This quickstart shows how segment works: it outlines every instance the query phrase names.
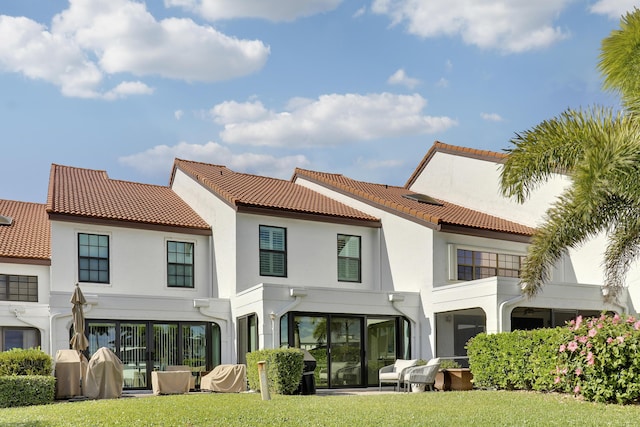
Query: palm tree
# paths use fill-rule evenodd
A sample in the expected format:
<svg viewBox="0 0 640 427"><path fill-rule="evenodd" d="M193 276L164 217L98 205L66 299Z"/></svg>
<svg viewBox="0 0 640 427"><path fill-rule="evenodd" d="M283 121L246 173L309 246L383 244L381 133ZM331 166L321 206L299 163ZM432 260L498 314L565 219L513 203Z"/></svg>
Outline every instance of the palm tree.
<svg viewBox="0 0 640 427"><path fill-rule="evenodd" d="M521 275L522 291L530 296L535 295L549 278L549 270L569 248L577 247L589 239L604 232L608 238L604 258L605 279L603 290L605 301L616 301L623 289L627 272L640 253L640 116L640 10L636 9L622 17L620 27L603 40L598 67L604 78L603 87L620 95L623 107L618 111L597 106L586 109L569 109L557 117L544 121L533 128L515 136L511 141L513 146L506 150L509 155L501 170L501 189L505 196L514 198L521 203L527 200L531 192L555 174L560 173L567 175L571 183L547 211L543 223L534 234Z"/></svg>

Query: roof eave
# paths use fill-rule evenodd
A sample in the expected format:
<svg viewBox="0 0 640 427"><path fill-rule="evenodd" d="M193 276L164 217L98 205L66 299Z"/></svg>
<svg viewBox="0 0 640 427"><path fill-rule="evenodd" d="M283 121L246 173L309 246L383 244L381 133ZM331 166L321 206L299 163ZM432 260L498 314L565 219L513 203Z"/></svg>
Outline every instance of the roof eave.
<svg viewBox="0 0 640 427"><path fill-rule="evenodd" d="M156 231L168 231L185 234L203 235L208 236L212 235L211 228L203 226L202 227L176 224L170 224L154 223L141 221L125 220L110 218L105 218L81 215L49 212L49 220L54 221L71 222L128 228L142 229Z"/></svg>

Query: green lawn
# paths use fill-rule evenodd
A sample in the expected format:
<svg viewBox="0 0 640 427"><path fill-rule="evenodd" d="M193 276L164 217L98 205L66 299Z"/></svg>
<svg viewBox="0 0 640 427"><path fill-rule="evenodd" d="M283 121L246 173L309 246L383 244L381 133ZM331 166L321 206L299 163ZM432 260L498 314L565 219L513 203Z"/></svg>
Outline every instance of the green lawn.
<svg viewBox="0 0 640 427"><path fill-rule="evenodd" d="M523 392L470 391L458 392L408 393L337 396L273 396L271 401L262 401L259 393L243 394L199 394L168 396L130 397L113 400L56 403L52 405L0 409L0 426L7 426L211 426L449 426L623 426L640 424L640 405L623 406L586 403L569 396Z"/></svg>

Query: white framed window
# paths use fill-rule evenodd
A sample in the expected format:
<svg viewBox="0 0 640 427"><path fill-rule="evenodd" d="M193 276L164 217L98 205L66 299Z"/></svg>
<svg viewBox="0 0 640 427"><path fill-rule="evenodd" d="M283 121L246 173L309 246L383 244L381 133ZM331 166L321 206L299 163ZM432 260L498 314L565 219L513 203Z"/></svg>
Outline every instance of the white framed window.
<svg viewBox="0 0 640 427"><path fill-rule="evenodd" d="M453 281L467 281L480 279L490 277L506 277L519 278L521 269L525 259L525 255L517 253L502 251L497 249L478 248L449 244L449 279Z"/></svg>
<svg viewBox="0 0 640 427"><path fill-rule="evenodd" d="M168 240L167 243L167 281L168 287L190 288L194 288L194 243L190 242Z"/></svg>
<svg viewBox="0 0 640 427"><path fill-rule="evenodd" d="M338 234L337 239L338 273L338 281L353 282L361 282L361 236Z"/></svg>
<svg viewBox="0 0 640 427"><path fill-rule="evenodd" d="M287 277L287 259L286 236L286 228L261 225L259 227L259 264L261 276L268 276Z"/></svg>
<svg viewBox="0 0 640 427"><path fill-rule="evenodd" d="M109 284L109 261L110 257L109 240L109 236L102 234L78 233L78 280L81 282L88 282Z"/></svg>

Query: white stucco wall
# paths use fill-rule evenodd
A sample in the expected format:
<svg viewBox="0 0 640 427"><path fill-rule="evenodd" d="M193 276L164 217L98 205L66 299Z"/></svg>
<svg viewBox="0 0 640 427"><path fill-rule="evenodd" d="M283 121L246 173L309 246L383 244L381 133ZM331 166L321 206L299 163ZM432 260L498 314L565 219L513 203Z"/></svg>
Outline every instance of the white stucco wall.
<svg viewBox="0 0 640 427"><path fill-rule="evenodd" d="M416 178L410 189L413 191L422 193L486 213L534 227L539 224L540 220L547 209L569 182L567 176L557 175L534 192L529 200L523 206L502 196L500 190L500 164L493 162L440 152L436 152L421 174Z"/></svg>
<svg viewBox="0 0 640 427"><path fill-rule="evenodd" d="M375 228L259 215L247 214L237 214L237 259L238 264L236 292L241 292L265 281L270 283L304 287L317 286L340 289L376 290L380 288L379 256L379 229ZM287 277L260 276L259 267L259 225L282 227L286 229L287 259ZM361 282L348 282L338 281L337 262L337 234L361 236Z"/></svg>
<svg viewBox="0 0 640 427"><path fill-rule="evenodd" d="M433 230L398 216L311 182L302 178L297 178L297 183L381 219L383 226L381 230L380 261L381 289L389 291L400 291L417 292L430 288L433 280L433 265L431 261L433 254Z"/></svg>
<svg viewBox="0 0 640 427"><path fill-rule="evenodd" d="M51 288L52 292L72 292L74 284L78 282L78 233L100 234L109 236L109 245L110 283L106 284L80 282L83 292L103 294L164 296L189 299L210 297L210 288L209 237L205 236L130 228L51 221L52 251ZM167 286L166 255L168 240L194 243L194 288L176 288Z"/></svg>
<svg viewBox="0 0 640 427"><path fill-rule="evenodd" d="M210 263L213 267L212 272L213 277L212 282L212 297L228 298L235 294L236 273L237 265L236 234L237 227L236 220L236 211L208 190L179 170L177 170L172 183L172 189L212 227Z"/></svg>

